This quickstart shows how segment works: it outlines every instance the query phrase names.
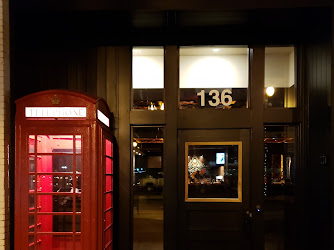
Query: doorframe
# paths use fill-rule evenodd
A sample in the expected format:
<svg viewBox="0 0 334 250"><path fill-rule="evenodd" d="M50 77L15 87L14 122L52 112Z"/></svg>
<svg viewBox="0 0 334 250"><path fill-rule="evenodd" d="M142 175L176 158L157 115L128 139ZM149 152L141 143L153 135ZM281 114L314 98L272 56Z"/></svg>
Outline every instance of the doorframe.
<svg viewBox="0 0 334 250"><path fill-rule="evenodd" d="M250 205L253 212L257 204L263 207L264 199L263 195L264 133L264 125L268 123L273 124L302 124L301 129L305 128L302 123L303 119L303 97L301 89L301 53L298 52L297 89L297 108L280 108L264 109L264 72L265 47L262 43L258 45L249 45L249 74L248 109L220 110L179 110L178 104L179 90L179 47L175 45L164 45L164 61L165 111L153 111L131 110L131 69L131 46L115 47L115 50L106 50L114 57L106 64L113 66L116 75L115 86L118 98L115 107L111 106L111 110L115 110L116 126L116 135L119 147L120 180L119 184L120 191L119 222L123 222L118 224L120 249L132 249L131 214L131 171L132 167L130 163L131 147L130 143L131 135L131 126L137 125L148 126L160 125L165 127L164 161L165 171L164 169L165 189L169 189L164 196L164 220L169 222L164 224L164 249L178 249L182 236L178 228L178 187L174 183L178 183L177 172L177 162L178 151L176 146L178 142L178 129L229 129L233 128L240 129L244 128L251 129L250 158L250 186ZM252 249L264 249L264 221L258 214L252 221ZM201 122L192 122L193 116L202 116ZM215 119L215 123L211 123L212 119ZM300 49L296 47L297 53Z"/></svg>

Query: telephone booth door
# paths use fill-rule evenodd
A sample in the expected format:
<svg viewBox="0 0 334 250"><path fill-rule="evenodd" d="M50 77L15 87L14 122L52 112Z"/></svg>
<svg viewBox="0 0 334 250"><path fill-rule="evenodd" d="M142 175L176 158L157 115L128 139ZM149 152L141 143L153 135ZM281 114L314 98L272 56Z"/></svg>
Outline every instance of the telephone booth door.
<svg viewBox="0 0 334 250"><path fill-rule="evenodd" d="M75 92L65 91L44 91L17 100L16 128L15 201L15 249L24 249L59 250L72 249L76 250L113 249L113 138L109 128L111 115L106 104L98 98L91 98ZM46 100L62 99L61 105L53 105ZM75 102L77 107L72 107Z"/></svg>

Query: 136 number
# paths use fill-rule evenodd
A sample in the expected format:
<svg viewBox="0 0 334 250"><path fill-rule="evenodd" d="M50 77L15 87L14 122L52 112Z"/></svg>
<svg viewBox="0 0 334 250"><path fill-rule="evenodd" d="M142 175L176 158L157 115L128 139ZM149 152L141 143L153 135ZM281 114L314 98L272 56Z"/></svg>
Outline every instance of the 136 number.
<svg viewBox="0 0 334 250"><path fill-rule="evenodd" d="M219 105L221 103L225 106L230 106L232 103L232 95L231 97L232 91L228 89L224 89L221 94L221 98L219 98L219 94L220 94L218 90L211 90L209 93L210 97L211 95L213 99L208 101L209 105L214 107ZM196 94L199 96L201 100L201 104L200 104L202 107L205 106L205 90L202 90Z"/></svg>

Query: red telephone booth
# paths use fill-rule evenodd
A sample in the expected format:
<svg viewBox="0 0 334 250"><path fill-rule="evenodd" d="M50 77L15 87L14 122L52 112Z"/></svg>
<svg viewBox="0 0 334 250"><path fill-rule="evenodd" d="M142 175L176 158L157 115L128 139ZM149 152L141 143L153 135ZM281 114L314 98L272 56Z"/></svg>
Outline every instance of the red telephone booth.
<svg viewBox="0 0 334 250"><path fill-rule="evenodd" d="M112 116L105 101L99 98L92 97L76 92L61 90L50 90L28 95L16 101L16 117L15 196L15 249L20 250L27 249L56 250L70 249L80 250L113 249L113 137L111 132Z"/></svg>

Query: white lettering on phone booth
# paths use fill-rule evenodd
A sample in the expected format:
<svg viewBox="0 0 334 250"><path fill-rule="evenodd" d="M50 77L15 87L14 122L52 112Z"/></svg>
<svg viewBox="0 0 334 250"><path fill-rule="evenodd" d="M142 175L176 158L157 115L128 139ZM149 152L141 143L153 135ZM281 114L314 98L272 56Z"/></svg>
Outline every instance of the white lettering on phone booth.
<svg viewBox="0 0 334 250"><path fill-rule="evenodd" d="M25 110L25 117L30 118L85 118L86 116L86 107L26 107Z"/></svg>

